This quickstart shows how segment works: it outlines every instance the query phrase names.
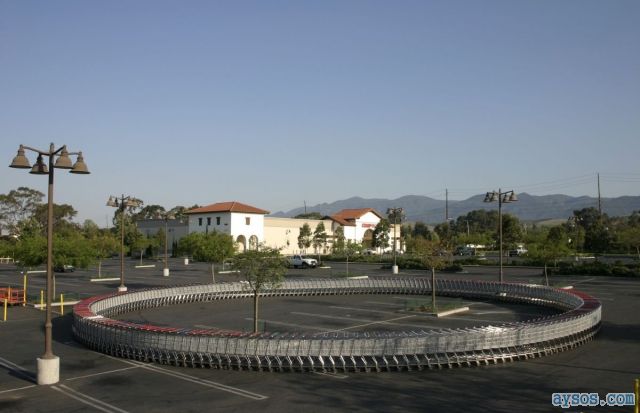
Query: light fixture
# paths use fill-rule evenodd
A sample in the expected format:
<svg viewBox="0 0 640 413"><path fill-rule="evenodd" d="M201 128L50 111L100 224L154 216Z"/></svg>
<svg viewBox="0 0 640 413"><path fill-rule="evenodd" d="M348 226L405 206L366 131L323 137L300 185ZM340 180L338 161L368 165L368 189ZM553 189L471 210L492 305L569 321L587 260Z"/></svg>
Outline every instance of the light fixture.
<svg viewBox="0 0 640 413"><path fill-rule="evenodd" d="M22 144L19 148L17 154L14 158L10 166L10 167L14 168L27 169L32 168L28 159L25 155L25 152Z"/></svg>
<svg viewBox="0 0 640 413"><path fill-rule="evenodd" d="M56 168L65 169L71 169L73 168L71 159L69 158L69 154L66 148L66 146L64 146L57 160L56 161L55 166Z"/></svg>
<svg viewBox="0 0 640 413"><path fill-rule="evenodd" d="M107 206L114 207L118 207L119 205L118 203L118 199L113 196L110 196L106 204Z"/></svg>
<svg viewBox="0 0 640 413"><path fill-rule="evenodd" d="M33 166L30 172L30 174L41 175L46 175L49 173L46 165L43 160L43 158L41 154L39 154L36 162Z"/></svg>
<svg viewBox="0 0 640 413"><path fill-rule="evenodd" d="M78 155L76 163L75 163L70 171L71 173L80 174L88 174L90 173L84 161L83 157L82 152L79 152Z"/></svg>

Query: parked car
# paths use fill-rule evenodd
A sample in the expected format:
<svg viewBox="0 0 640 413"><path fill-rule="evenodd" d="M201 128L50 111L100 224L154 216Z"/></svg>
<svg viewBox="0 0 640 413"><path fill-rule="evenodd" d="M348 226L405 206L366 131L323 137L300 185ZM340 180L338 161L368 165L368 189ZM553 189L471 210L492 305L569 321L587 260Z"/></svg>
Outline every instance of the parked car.
<svg viewBox="0 0 640 413"><path fill-rule="evenodd" d="M54 266L53 270L55 271L53 272L62 272L60 273L69 272L73 272L75 271L75 267L72 265L65 265L67 264L63 265Z"/></svg>
<svg viewBox="0 0 640 413"><path fill-rule="evenodd" d="M473 248L464 246L461 246L456 248L455 255L464 256L475 256L477 251Z"/></svg>
<svg viewBox="0 0 640 413"><path fill-rule="evenodd" d="M317 267L318 263L316 259L311 258L300 255L295 255L290 258L290 266L294 268L313 268Z"/></svg>
<svg viewBox="0 0 640 413"><path fill-rule="evenodd" d="M527 253L528 251L527 249L521 246L518 247L518 248L511 250L509 250L509 253L508 253L510 257L514 257L521 256Z"/></svg>

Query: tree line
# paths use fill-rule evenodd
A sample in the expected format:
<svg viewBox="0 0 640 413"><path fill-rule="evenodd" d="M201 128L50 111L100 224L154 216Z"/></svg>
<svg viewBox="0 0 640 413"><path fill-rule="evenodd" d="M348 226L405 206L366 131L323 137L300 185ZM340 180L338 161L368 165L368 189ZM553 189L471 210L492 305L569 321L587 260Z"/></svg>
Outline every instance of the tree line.
<svg viewBox="0 0 640 413"><path fill-rule="evenodd" d="M74 222L77 212L70 204L53 204L53 266L71 265L84 268L97 263L99 272L102 260L120 254L121 230L124 225L124 250L127 255L155 256L164 248L165 236L164 230L158 230L156 234L147 237L136 228L135 221L172 216L170 217L184 220L186 211L197 206L190 207L178 206L168 210L159 205L138 206L115 209L111 228L99 228L95 222L87 219L81 224ZM26 187L20 187L5 194L0 194L0 227L3 236L0 240L0 256L14 258L23 267L35 267L46 262L47 206L42 192ZM171 249L175 254L188 255L205 262L217 262L234 254L233 239L229 235L212 232L208 234L191 234L185 237Z"/></svg>

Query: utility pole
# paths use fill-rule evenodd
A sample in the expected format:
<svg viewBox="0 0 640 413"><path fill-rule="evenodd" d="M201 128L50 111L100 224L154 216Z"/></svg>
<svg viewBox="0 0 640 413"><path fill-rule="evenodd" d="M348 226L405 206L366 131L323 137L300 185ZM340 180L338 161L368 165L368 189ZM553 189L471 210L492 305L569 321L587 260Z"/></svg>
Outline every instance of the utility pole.
<svg viewBox="0 0 640 413"><path fill-rule="evenodd" d="M601 199L600 180L600 176L598 172L597 175L597 179L598 197L598 207L599 215L602 216L602 208Z"/></svg>
<svg viewBox="0 0 640 413"><path fill-rule="evenodd" d="M448 207L448 190L446 187L445 192L445 222L449 223L448 222L449 220Z"/></svg>
<svg viewBox="0 0 640 413"><path fill-rule="evenodd" d="M306 216L307 211L306 204L306 200L302 201L304 202L304 212Z"/></svg>

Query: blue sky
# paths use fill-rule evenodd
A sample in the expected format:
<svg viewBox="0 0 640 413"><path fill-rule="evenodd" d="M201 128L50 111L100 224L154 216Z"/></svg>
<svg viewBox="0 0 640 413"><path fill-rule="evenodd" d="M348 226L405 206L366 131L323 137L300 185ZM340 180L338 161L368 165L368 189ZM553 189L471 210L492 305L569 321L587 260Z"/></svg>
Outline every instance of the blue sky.
<svg viewBox="0 0 640 413"><path fill-rule="evenodd" d="M640 2L632 0L424 1L58 1L0 0L0 139L7 165L20 143L45 149L50 141L83 151L92 175L75 177L62 171L56 175L56 202L73 204L80 220L92 219L102 226L113 211L104 205L110 194L134 195L149 203L168 207L236 200L274 211L357 196L393 198L414 193L442 199L448 187L451 199L461 199L499 187L537 194L596 195L596 172L601 172L603 196L639 195L640 173ZM46 178L7 168L0 174L0 194L22 185L46 191Z"/></svg>

